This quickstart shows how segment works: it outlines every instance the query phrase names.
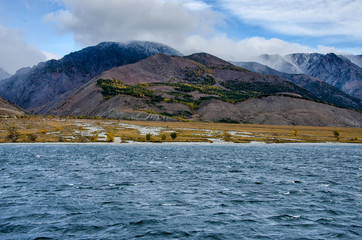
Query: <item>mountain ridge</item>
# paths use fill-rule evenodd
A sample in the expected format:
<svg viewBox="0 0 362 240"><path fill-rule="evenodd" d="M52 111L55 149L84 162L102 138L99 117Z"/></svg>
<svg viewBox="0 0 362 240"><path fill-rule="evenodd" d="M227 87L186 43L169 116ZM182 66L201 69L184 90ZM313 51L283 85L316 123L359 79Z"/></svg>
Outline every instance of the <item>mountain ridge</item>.
<svg viewBox="0 0 362 240"><path fill-rule="evenodd" d="M160 52L175 55L180 55L181 53L174 49L163 44L148 42L135 41L126 44L111 42L103 42L95 46L88 47L78 51L70 53L59 60L52 60L40 63L32 68L23 68L10 78L1 81L0 86L0 95L9 101L35 113L43 113L54 104L69 95L73 90L82 85L97 75L113 67L136 62L142 59Z"/></svg>
<svg viewBox="0 0 362 240"><path fill-rule="evenodd" d="M333 53L326 54L314 53L296 53L283 56L277 54L273 55L269 55L265 54L260 56L256 59L256 62L266 65L278 71L293 74L306 74L317 78L332 85L349 94L362 100L362 68L350 61L349 59L355 59L355 62L359 62L360 56L351 57L351 56L344 57L338 56Z"/></svg>
<svg viewBox="0 0 362 240"><path fill-rule="evenodd" d="M168 120L183 119L201 121L277 124L298 125L349 126L358 127L362 126L361 113L307 100L301 98L310 96L309 92L282 78L276 76L259 74L233 65L212 55L203 53L182 57L157 54L133 64L113 68L99 75L80 88L63 102L51 110L50 114L65 116L70 115L107 117L138 120ZM264 106L262 111L254 111L255 106ZM335 113L342 114L339 118ZM278 109L273 109L278 105Z"/></svg>
<svg viewBox="0 0 362 240"><path fill-rule="evenodd" d="M335 87L319 79L306 74L293 74L281 72L271 68L265 65L255 62L232 62L236 65L247 69L251 71L258 72L264 74L269 74L281 77L291 81L301 87L309 91L325 102L339 107L362 110L362 100L351 96Z"/></svg>

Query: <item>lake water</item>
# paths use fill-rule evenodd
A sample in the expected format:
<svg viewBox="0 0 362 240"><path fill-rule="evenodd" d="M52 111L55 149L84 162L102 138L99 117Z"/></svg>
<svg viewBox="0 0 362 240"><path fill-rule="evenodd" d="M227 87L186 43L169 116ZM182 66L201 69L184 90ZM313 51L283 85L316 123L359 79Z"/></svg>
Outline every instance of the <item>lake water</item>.
<svg viewBox="0 0 362 240"><path fill-rule="evenodd" d="M362 145L322 144L287 144L255 145L251 144L229 145L175 145L167 144L109 145L0 145L0 239L362 239Z"/></svg>

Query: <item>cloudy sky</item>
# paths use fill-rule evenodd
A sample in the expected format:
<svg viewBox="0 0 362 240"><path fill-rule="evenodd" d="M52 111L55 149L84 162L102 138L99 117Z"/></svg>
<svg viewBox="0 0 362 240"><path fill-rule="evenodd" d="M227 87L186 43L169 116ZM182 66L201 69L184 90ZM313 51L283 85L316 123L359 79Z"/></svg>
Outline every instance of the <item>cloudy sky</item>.
<svg viewBox="0 0 362 240"><path fill-rule="evenodd" d="M133 40L143 40L161 42L169 45L185 54L204 51L228 60L248 61L263 53L273 54L277 53L282 55L297 52L343 53L362 54L362 0L315 0L311 1L299 0L141 0L0 0L0 67L12 74L21 67L31 66L47 59L59 58L73 51L104 41L112 41L125 42Z"/></svg>

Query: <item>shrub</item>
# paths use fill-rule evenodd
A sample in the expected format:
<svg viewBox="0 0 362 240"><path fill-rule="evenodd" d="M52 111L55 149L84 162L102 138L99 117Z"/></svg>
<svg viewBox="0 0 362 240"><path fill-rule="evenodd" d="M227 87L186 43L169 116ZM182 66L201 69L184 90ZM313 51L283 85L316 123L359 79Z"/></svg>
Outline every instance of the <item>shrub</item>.
<svg viewBox="0 0 362 240"><path fill-rule="evenodd" d="M166 134L162 134L161 137L162 141L165 141L167 137Z"/></svg>
<svg viewBox="0 0 362 240"><path fill-rule="evenodd" d="M293 130L295 131L291 131L291 135L295 137L297 136L298 132L298 130Z"/></svg>
<svg viewBox="0 0 362 240"><path fill-rule="evenodd" d="M46 132L46 130L45 129L41 129L40 132L41 134L45 134Z"/></svg>
<svg viewBox="0 0 362 240"><path fill-rule="evenodd" d="M59 131L59 132L63 129L60 127L55 127L55 131Z"/></svg>
<svg viewBox="0 0 362 240"><path fill-rule="evenodd" d="M94 134L92 134L94 135L90 137L90 140L93 142L97 142L98 140L98 134L96 133ZM107 136L108 136L108 135L107 134Z"/></svg>
<svg viewBox="0 0 362 240"><path fill-rule="evenodd" d="M230 141L231 139L231 134L227 131L223 131L223 140L226 141Z"/></svg>
<svg viewBox="0 0 362 240"><path fill-rule="evenodd" d="M36 141L37 137L35 134L29 133L31 134L26 134L27 138L28 141L32 142Z"/></svg>
<svg viewBox="0 0 362 240"><path fill-rule="evenodd" d="M114 142L114 133L112 131L108 131L110 132L107 132L107 137L106 142Z"/></svg>
<svg viewBox="0 0 362 240"><path fill-rule="evenodd" d="M24 142L28 142L28 140L26 134L23 134L21 137L21 141Z"/></svg>
<svg viewBox="0 0 362 240"><path fill-rule="evenodd" d="M152 140L151 139L152 134L148 133L146 135L146 140L148 141Z"/></svg>
<svg viewBox="0 0 362 240"><path fill-rule="evenodd" d="M357 135L354 139L355 141L359 141L359 137Z"/></svg>
<svg viewBox="0 0 362 240"><path fill-rule="evenodd" d="M172 132L170 135L173 141L174 140L177 138L177 133L176 132Z"/></svg>
<svg viewBox="0 0 362 240"><path fill-rule="evenodd" d="M77 138L79 142L88 142L89 141L88 137L80 134L81 135L77 135Z"/></svg>
<svg viewBox="0 0 362 240"><path fill-rule="evenodd" d="M338 140L340 139L340 131L338 130L334 130L333 133L334 137Z"/></svg>
<svg viewBox="0 0 362 240"><path fill-rule="evenodd" d="M14 124L13 123L11 127L8 126L7 128L8 134L6 137L6 139L12 141L12 142L16 142L20 136L20 133L17 132L15 126L14 128Z"/></svg>
<svg viewBox="0 0 362 240"><path fill-rule="evenodd" d="M36 141L37 137L35 134L31 133L27 134L23 134L21 137L22 142L32 142Z"/></svg>

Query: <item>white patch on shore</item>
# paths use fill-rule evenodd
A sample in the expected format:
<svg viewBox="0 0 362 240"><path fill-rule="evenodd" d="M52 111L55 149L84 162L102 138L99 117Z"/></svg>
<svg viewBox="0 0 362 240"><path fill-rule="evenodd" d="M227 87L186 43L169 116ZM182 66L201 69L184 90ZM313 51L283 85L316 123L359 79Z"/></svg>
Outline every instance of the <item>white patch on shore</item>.
<svg viewBox="0 0 362 240"><path fill-rule="evenodd" d="M118 125L124 128L135 129L139 131L140 135L147 135L149 133L153 135L159 135L161 131L165 129L166 128L161 127L157 127L143 126L134 125L122 123Z"/></svg>

